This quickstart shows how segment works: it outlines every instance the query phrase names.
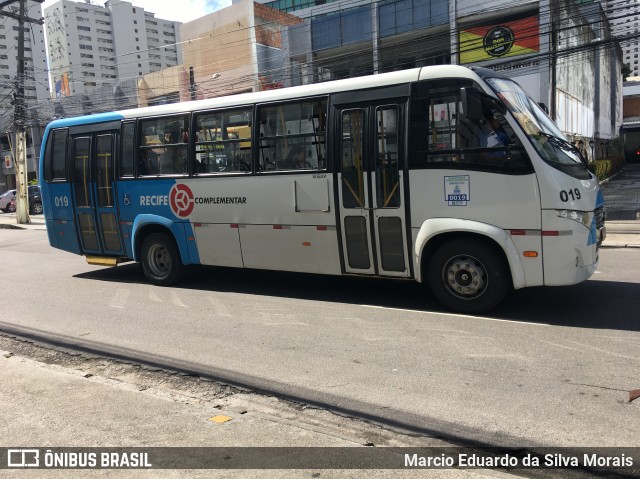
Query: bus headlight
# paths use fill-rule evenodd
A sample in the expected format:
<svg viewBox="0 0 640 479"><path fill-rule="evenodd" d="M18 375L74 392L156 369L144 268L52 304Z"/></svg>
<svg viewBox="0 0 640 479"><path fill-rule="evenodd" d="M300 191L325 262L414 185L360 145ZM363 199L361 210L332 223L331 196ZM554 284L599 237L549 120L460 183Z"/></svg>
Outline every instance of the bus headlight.
<svg viewBox="0 0 640 479"><path fill-rule="evenodd" d="M590 228L591 224L591 213L587 212L572 210L556 210L558 217L570 219L578 222L583 224L585 227Z"/></svg>

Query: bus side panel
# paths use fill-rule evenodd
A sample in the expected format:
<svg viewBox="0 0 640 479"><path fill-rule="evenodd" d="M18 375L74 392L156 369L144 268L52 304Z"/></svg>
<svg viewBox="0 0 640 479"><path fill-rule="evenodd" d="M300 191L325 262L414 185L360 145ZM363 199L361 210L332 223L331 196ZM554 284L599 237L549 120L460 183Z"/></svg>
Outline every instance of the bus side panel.
<svg viewBox="0 0 640 479"><path fill-rule="evenodd" d="M46 223L50 244L55 247L66 251L78 254L82 253L73 213L73 206L71 192L71 185L67 183L48 183L41 188L43 196L43 204L45 208Z"/></svg>
<svg viewBox="0 0 640 479"><path fill-rule="evenodd" d="M543 200L542 229L547 233L543 236L545 285L555 286L576 284L589 278L596 270L599 256L598 239L594 211L605 206L597 179L581 180L560 172L545 163L535 165L539 175ZM559 215L563 212L587 212L592 220L586 225L572 219L566 214L564 218Z"/></svg>
<svg viewBox="0 0 640 479"><path fill-rule="evenodd" d="M135 237L146 227L155 225L161 226L169 230L176 241L182 260L184 264L199 264L198 252L195 248L195 236L192 225L188 221L178 218L171 210L169 196L171 189L176 183L175 179L154 180L145 181L122 181L118 183L118 203L120 207L120 220L123 227L123 235L128 235L124 242L127 256L135 258L137 253L134 249L135 243L139 238Z"/></svg>
<svg viewBox="0 0 640 479"><path fill-rule="evenodd" d="M240 247L240 242L238 228L228 224L196 223L194 229L201 264L231 267L243 267L242 255Z"/></svg>
<svg viewBox="0 0 640 479"><path fill-rule="evenodd" d="M536 175L506 175L476 171L454 170L416 169L410 171L411 213L414 240L418 229L427 220L435 218L446 218L468 220L497 227L509 234L523 268L525 277L520 287L543 285L540 196ZM523 257L524 251L537 251L538 257ZM416 271L420 271L420 265L415 263ZM523 236L513 235L512 229Z"/></svg>
<svg viewBox="0 0 640 479"><path fill-rule="evenodd" d="M556 210L543 210L543 226L546 231L554 231L554 236L543 236L545 278L545 285L552 286L573 285L588 279L596 270L599 258L597 245L589 242L590 230L582 224L576 221L558 217Z"/></svg>
<svg viewBox="0 0 640 479"><path fill-rule="evenodd" d="M339 250L338 239L335 227L335 215L329 177L327 173L306 172L297 174L279 174L271 175L204 178L177 182L184 185L193 196L193 209L188 216L195 229L199 255L203 264L245 267L251 268L309 272L327 274L340 274Z"/></svg>
<svg viewBox="0 0 640 479"><path fill-rule="evenodd" d="M275 225L245 225L240 231L245 266L249 268L281 270L286 271L337 275L341 274L340 265L334 259L339 257L338 252L337 236L335 227L328 227L319 231L317 226Z"/></svg>

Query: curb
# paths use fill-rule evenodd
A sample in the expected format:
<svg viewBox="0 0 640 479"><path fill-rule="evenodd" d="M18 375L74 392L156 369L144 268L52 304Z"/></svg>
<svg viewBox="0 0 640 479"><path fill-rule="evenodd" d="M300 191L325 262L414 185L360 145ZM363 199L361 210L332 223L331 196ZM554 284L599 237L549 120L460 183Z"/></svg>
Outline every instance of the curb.
<svg viewBox="0 0 640 479"><path fill-rule="evenodd" d="M640 234L640 221L634 220L629 221L617 221L605 222L608 234Z"/></svg>

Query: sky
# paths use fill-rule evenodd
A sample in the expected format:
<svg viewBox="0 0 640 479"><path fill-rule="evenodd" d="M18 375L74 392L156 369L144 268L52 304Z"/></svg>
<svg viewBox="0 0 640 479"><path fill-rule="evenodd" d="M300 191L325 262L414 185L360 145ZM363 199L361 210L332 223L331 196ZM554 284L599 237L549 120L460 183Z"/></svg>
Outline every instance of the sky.
<svg viewBox="0 0 640 479"><path fill-rule="evenodd" d="M230 5L232 0L131 0L128 1L134 5L143 8L148 12L154 13L157 18L182 22L188 22ZM42 5L45 8L55 3L59 0L46 0ZM105 1L91 0L92 4L104 6Z"/></svg>

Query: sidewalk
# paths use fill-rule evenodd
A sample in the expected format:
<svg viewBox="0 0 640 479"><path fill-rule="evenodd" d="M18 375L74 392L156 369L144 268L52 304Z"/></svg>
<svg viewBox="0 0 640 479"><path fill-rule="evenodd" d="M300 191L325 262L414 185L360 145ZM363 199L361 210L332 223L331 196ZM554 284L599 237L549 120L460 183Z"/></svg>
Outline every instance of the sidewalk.
<svg viewBox="0 0 640 479"><path fill-rule="evenodd" d="M607 214L606 224L607 232L607 237L603 244L604 247L640 247L640 163L631 164L626 162L621 172L605 182L601 186L604 197Z"/></svg>
<svg viewBox="0 0 640 479"><path fill-rule="evenodd" d="M367 446L424 447L449 445L436 439L398 434L365 422L243 391L194 378L160 371L146 371L134 366L98 358L88 358L47 350L35 345L0 336L0 422L3 426L0 448L12 448L116 447L125 448L164 447L198 448L207 447L303 447L348 448ZM404 469L373 470L297 469L262 470L242 462L246 469L211 469L100 470L85 473L77 470L52 470L0 469L2 478L66 478L89 477L164 479L189 477L231 479L320 477L324 478L357 479L365 476L373 478L513 479L519 475L487 469L408 470ZM198 461L198 451L183 451L181 459ZM380 449L379 454L392 454Z"/></svg>
<svg viewBox="0 0 640 479"><path fill-rule="evenodd" d="M16 213L5 213L0 211L0 229L19 229L46 230L46 226L44 217L42 214L38 215L30 215L31 224L17 224L16 217Z"/></svg>

